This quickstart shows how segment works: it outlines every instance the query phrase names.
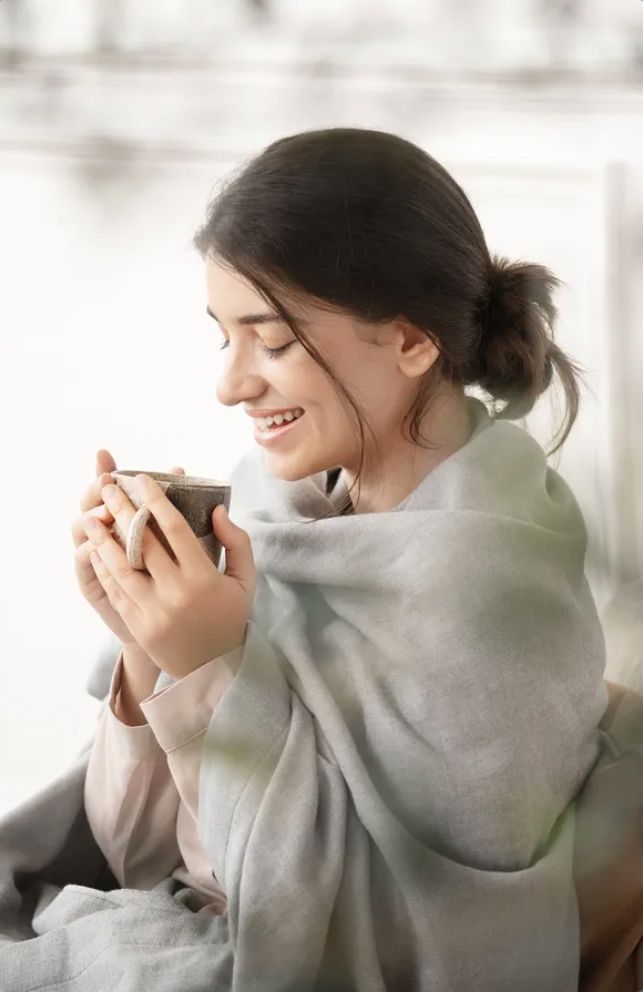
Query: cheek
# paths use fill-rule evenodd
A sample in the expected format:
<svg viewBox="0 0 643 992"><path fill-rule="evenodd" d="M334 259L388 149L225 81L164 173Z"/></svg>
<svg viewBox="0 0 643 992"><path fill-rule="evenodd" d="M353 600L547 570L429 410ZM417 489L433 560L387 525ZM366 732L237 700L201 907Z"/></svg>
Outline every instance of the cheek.
<svg viewBox="0 0 643 992"><path fill-rule="evenodd" d="M283 379L283 386L279 388L284 397L294 397L311 415L311 421L321 423L327 433L332 427L333 433L339 430L346 435L355 430L359 433L355 411L338 386L330 380L327 373L303 349L303 354L297 356L297 361L293 361L288 370L288 384ZM364 403L368 395L368 390L362 379L368 381L368 375L363 371L359 375L353 360L344 355L341 362L323 352L322 356L334 375L354 401L358 404Z"/></svg>
<svg viewBox="0 0 643 992"><path fill-rule="evenodd" d="M299 402L304 407L315 405L321 408L328 404L329 398L334 395L334 391L325 372L307 355L298 357L291 362L284 361L283 366L271 376L275 384L279 380L278 388L283 394L284 398L289 397Z"/></svg>

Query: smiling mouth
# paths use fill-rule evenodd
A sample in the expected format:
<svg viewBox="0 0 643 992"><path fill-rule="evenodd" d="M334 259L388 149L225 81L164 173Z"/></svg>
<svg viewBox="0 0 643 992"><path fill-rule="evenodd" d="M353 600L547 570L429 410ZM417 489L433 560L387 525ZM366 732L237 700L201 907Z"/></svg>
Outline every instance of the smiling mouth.
<svg viewBox="0 0 643 992"><path fill-rule="evenodd" d="M290 430L294 429L299 422L305 417L305 412L298 417L291 421L278 426L271 426L266 428L262 428L258 426L255 429L255 438L260 442L270 442L274 439L275 440Z"/></svg>

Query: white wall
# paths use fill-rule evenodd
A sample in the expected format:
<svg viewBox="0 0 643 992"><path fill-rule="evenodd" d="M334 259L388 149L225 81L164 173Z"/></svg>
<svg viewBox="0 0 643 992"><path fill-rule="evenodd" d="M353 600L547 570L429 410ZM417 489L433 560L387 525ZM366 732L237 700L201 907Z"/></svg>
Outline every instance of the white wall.
<svg viewBox="0 0 643 992"><path fill-rule="evenodd" d="M103 446L111 451L119 467L166 470L178 464L191 474L225 479L241 447L254 443L240 410L222 412L214 397L219 357L210 319L204 314L206 301L201 258L187 244L202 216L212 174L191 175L189 166L181 168L181 178L145 165L131 183L101 179L101 167L54 156L25 156L3 158L0 209L5 224L1 255L4 388L0 397L0 414L4 425L3 480L3 553L0 562L1 617L4 640L1 667L2 691L0 809L29 793L78 750L90 732L99 703L85 694L84 684L106 630L78 592L73 565L72 519L80 513L79 498L95 474L95 452Z"/></svg>

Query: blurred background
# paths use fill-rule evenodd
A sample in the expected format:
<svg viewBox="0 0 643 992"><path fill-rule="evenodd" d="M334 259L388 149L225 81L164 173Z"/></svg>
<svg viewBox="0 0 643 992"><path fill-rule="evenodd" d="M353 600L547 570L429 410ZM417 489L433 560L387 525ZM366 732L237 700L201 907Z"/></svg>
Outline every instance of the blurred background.
<svg viewBox="0 0 643 992"><path fill-rule="evenodd" d="M107 447L121 468L169 470L173 465L225 481L242 452L255 444L242 409L218 408L215 392L221 358L206 305L203 263L189 243L220 178L280 135L342 124L394 131L418 143L444 164L472 199L492 252L548 265L562 280L556 340L586 371L580 416L564 448L549 461L571 484L588 524L587 574L600 609L620 587L643 573L643 462L643 295L640 291L643 249L643 4L640 0L291 0L159 0L155 3L0 0L0 324L4 453L1 472L0 618L3 632L0 737L0 813L22 801L63 770L92 735L100 703L86 692L87 677L101 651L115 650L109 634L77 590L70 528L82 492L95 476L95 452ZM563 416L556 383L524 424L547 447Z"/></svg>

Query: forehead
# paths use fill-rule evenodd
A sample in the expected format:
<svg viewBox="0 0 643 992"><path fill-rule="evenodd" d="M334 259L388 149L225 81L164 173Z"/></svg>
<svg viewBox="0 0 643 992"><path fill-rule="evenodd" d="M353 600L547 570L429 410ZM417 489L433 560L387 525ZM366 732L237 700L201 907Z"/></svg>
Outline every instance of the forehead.
<svg viewBox="0 0 643 992"><path fill-rule="evenodd" d="M228 264L216 259L207 258L206 263L206 276L208 308L223 325L233 325L238 322L246 323L244 316L258 314L277 314L276 309L269 299L265 298L244 276ZM309 327L314 316L318 320L317 308L299 296L286 292L281 288L275 291L276 297L302 327Z"/></svg>
<svg viewBox="0 0 643 992"><path fill-rule="evenodd" d="M206 276L208 307L224 326L233 326L242 315L275 312L275 308L243 275L222 260L208 256L206 260ZM325 334L336 332L341 335L347 325L352 327L359 326L361 322L349 315L328 307L321 301L286 292L281 288L274 293L302 327L311 334L316 329Z"/></svg>
<svg viewBox="0 0 643 992"><path fill-rule="evenodd" d="M240 273L218 261L208 258L206 262L206 279L208 302L218 315L221 310L221 316L238 312L244 306L261 304L266 305L261 295Z"/></svg>

